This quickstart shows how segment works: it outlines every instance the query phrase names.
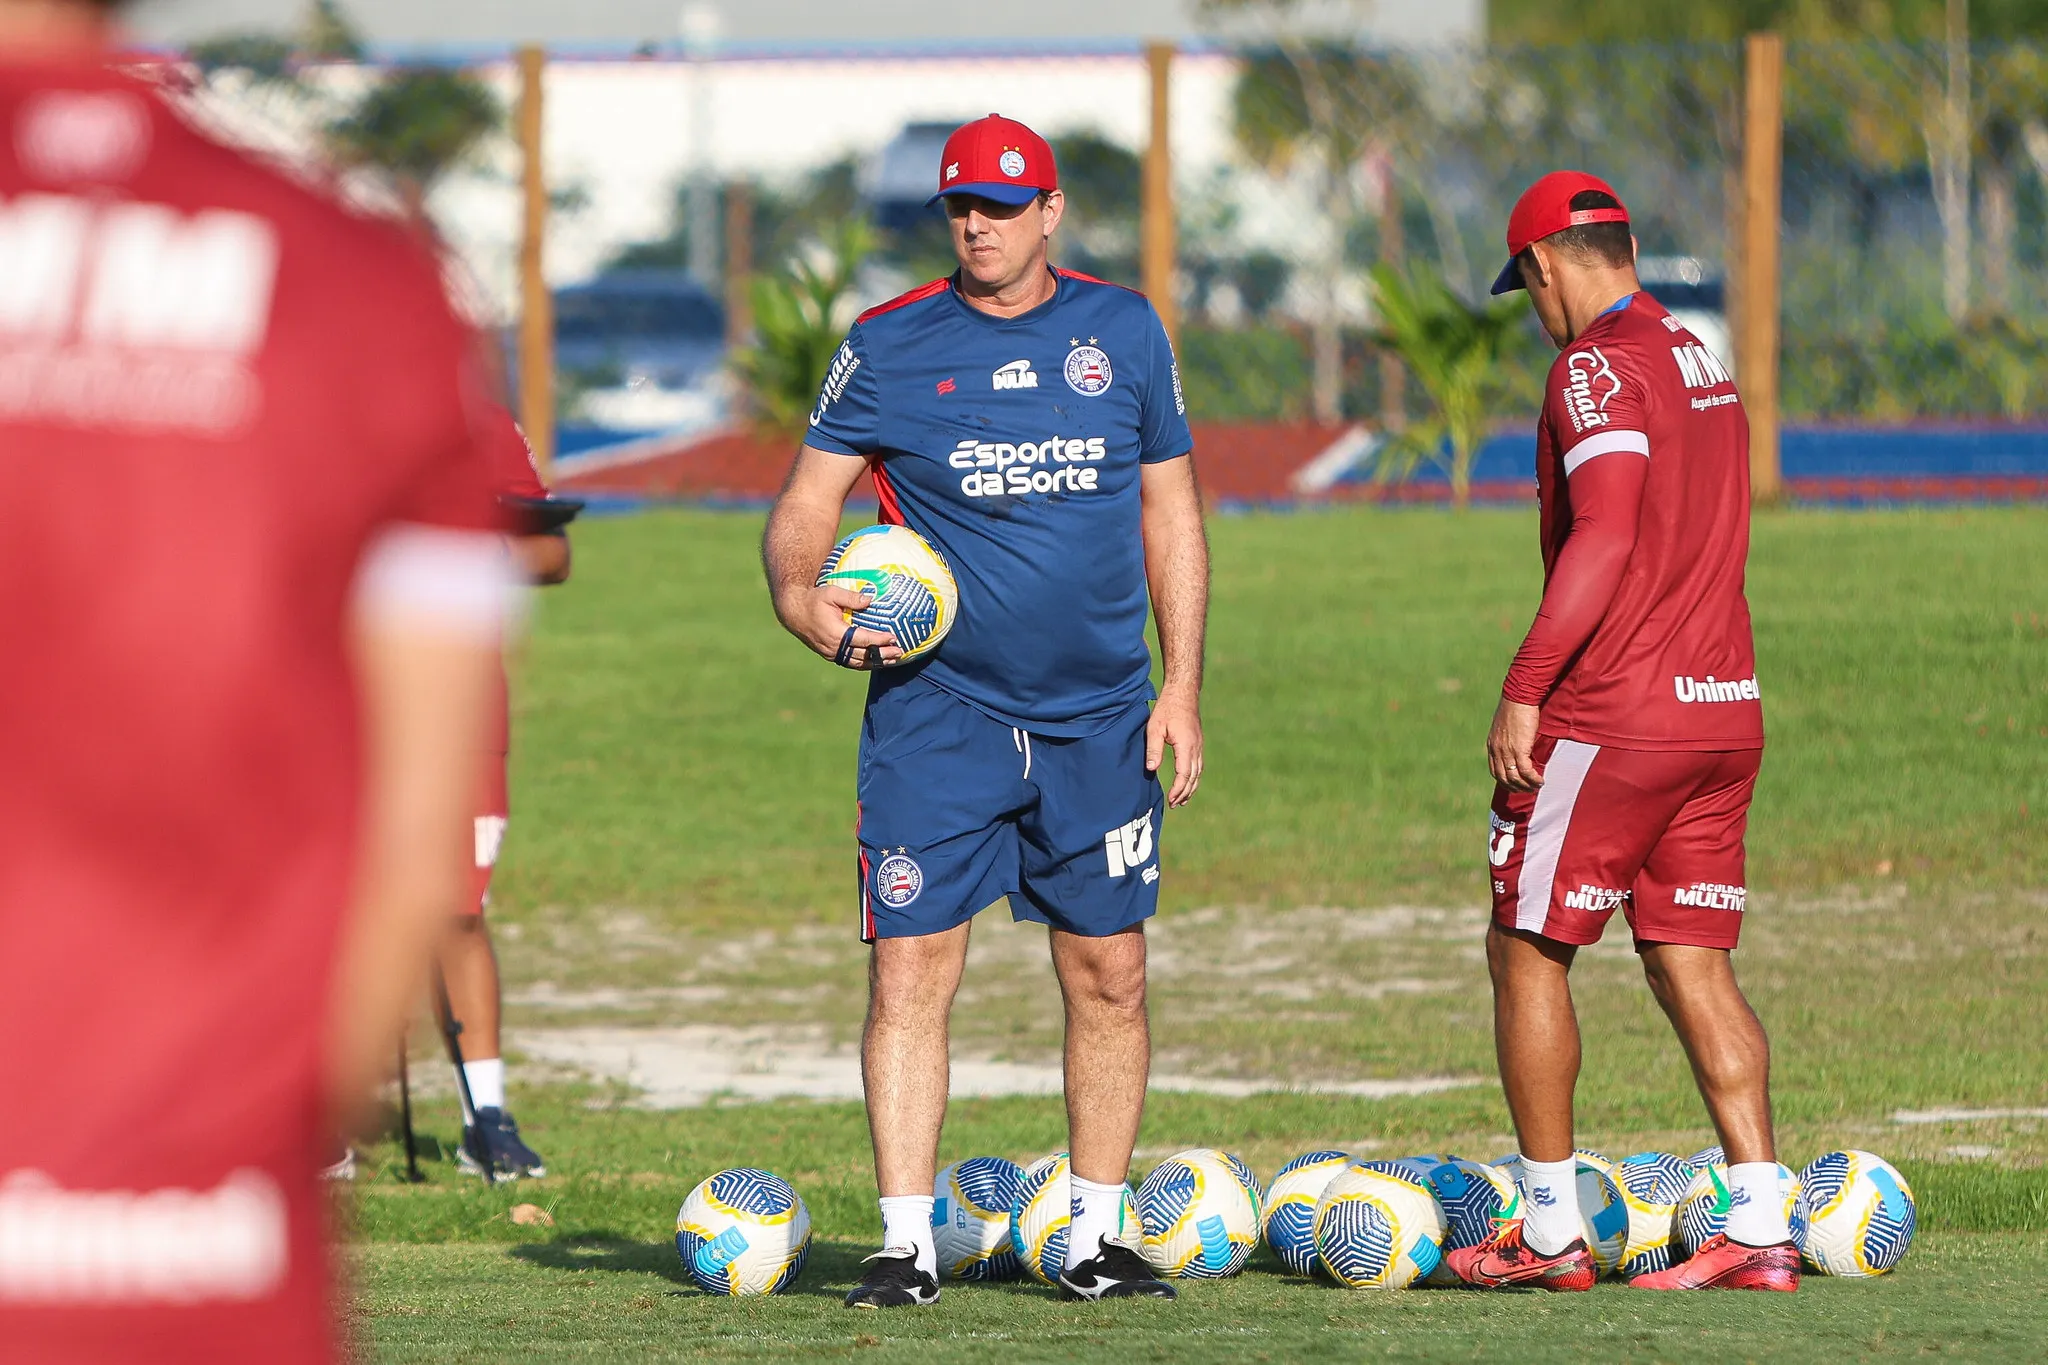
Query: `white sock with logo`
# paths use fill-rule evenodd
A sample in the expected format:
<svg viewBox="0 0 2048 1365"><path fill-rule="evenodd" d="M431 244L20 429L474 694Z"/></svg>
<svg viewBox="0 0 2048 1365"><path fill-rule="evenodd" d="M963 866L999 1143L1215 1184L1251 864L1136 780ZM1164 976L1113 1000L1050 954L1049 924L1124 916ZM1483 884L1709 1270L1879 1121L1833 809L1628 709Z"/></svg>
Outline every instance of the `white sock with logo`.
<svg viewBox="0 0 2048 1365"><path fill-rule="evenodd" d="M1576 1183L1577 1161L1576 1156L1553 1162L1532 1161L1524 1157L1521 1162L1524 1228L1524 1241L1539 1254L1547 1256L1559 1253L1571 1242L1583 1236Z"/></svg>
<svg viewBox="0 0 2048 1365"><path fill-rule="evenodd" d="M917 1268L937 1279L937 1255L932 1223L935 1200L934 1195L915 1195L882 1196L879 1201L882 1218L884 1249L894 1251L915 1250Z"/></svg>
<svg viewBox="0 0 2048 1365"><path fill-rule="evenodd" d="M473 1104L478 1108L503 1108L505 1103L505 1067L502 1057L464 1062L463 1071Z"/></svg>
<svg viewBox="0 0 2048 1365"><path fill-rule="evenodd" d="M1071 1176L1071 1220L1066 1254L1063 1269L1069 1269L1099 1254L1103 1239L1118 1236L1122 1230L1126 1186L1121 1183L1113 1185L1089 1181L1077 1176Z"/></svg>
<svg viewBox="0 0 2048 1365"><path fill-rule="evenodd" d="M1730 1240L1752 1247L1770 1246L1790 1240L1791 1235L1785 1211L1778 1165L1772 1162L1733 1163L1726 1169L1730 1206L1725 1231Z"/></svg>

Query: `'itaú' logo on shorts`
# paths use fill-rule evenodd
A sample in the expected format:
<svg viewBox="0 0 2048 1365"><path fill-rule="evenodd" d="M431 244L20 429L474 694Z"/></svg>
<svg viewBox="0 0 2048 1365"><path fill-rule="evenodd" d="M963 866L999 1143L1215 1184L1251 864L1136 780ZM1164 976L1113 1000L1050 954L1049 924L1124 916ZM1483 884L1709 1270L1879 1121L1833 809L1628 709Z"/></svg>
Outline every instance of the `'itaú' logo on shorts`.
<svg viewBox="0 0 2048 1365"><path fill-rule="evenodd" d="M1145 863L1152 855L1154 845L1153 816L1148 810L1144 815L1120 827L1106 832L1104 838L1107 855L1108 876L1119 879L1129 870ZM1148 876L1144 879L1149 883L1157 878Z"/></svg>
<svg viewBox="0 0 2048 1365"><path fill-rule="evenodd" d="M46 1305L121 1304L247 1301L268 1297L282 1284L289 1263L286 1201L271 1176L245 1168L231 1173L212 1191L168 1188L145 1191L66 1190L40 1171L19 1170L0 1178L0 1303Z"/></svg>

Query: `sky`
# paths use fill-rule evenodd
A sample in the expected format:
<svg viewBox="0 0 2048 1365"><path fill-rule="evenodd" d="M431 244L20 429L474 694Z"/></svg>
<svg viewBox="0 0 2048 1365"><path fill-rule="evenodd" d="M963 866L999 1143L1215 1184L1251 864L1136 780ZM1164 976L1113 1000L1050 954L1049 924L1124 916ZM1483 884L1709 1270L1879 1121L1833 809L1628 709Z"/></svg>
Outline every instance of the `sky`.
<svg viewBox="0 0 2048 1365"><path fill-rule="evenodd" d="M712 11L722 42L738 49L797 50L853 46L969 48L985 52L1130 43L1147 38L1199 39L1216 31L1202 22L1196 0L1034 0L1028 5L945 5L926 0L695 0L695 7ZM527 41L620 48L678 41L685 0L344 0L344 10L373 44L397 47L502 47ZM1310 20L1396 43L1427 43L1478 37L1484 30L1485 0L1308 0L1295 8ZM304 0L141 0L133 14L134 27L151 42L181 42L233 30L293 28L304 12Z"/></svg>

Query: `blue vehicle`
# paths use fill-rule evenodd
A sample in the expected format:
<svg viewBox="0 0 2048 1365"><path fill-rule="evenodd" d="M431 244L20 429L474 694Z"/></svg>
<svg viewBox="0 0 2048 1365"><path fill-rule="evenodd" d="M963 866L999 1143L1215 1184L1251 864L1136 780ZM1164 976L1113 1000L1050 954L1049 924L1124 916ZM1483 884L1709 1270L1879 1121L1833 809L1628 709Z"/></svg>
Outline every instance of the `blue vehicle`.
<svg viewBox="0 0 2048 1365"><path fill-rule="evenodd" d="M624 270L601 275L587 283L554 291L556 364L562 375L579 377L595 388L649 383L663 390L680 391L698 388L717 371L725 352L726 317L722 302L684 271Z"/></svg>
<svg viewBox="0 0 2048 1365"><path fill-rule="evenodd" d="M879 227L902 232L929 221L943 221L943 210L928 206L946 141L959 122L911 122L861 167L857 184Z"/></svg>
<svg viewBox="0 0 2048 1365"><path fill-rule="evenodd" d="M588 282L554 291L555 359L561 419L557 432L558 453L566 455L615 443L622 437L706 427L719 421L724 409L718 377L727 354L724 304L686 272L660 269L628 269L608 272ZM508 355L516 348L516 338L507 333Z"/></svg>

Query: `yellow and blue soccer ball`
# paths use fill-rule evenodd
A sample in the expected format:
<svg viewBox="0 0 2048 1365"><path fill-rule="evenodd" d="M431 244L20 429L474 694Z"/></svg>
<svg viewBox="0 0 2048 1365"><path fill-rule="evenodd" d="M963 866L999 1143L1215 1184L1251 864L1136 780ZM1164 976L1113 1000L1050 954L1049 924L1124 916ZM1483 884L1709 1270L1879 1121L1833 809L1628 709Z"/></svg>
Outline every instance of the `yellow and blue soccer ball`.
<svg viewBox="0 0 2048 1365"><path fill-rule="evenodd" d="M1320 1265L1329 1276L1344 1287L1399 1290L1429 1276L1440 1263L1444 1227L1442 1211L1426 1185L1400 1163L1353 1163L1331 1179L1317 1205L1313 1235Z"/></svg>
<svg viewBox="0 0 2048 1365"><path fill-rule="evenodd" d="M1824 1275L1857 1278L1883 1275L1895 1267L1911 1247L1917 1224L1917 1202L1909 1184L1894 1166L1873 1154L1858 1150L1834 1151L1817 1158L1800 1173L1798 1207L1791 1225L1806 1264Z"/></svg>
<svg viewBox="0 0 2048 1365"><path fill-rule="evenodd" d="M1256 1177L1239 1158L1217 1149L1190 1149L1162 1161L1137 1188L1135 1201L1142 1232L1141 1253L1161 1274L1169 1278L1200 1279L1228 1277L1241 1271L1260 1239L1262 1194Z"/></svg>
<svg viewBox="0 0 2048 1365"><path fill-rule="evenodd" d="M1698 1169L1679 1207L1677 1222L1677 1237L1684 1258L1691 1258L1708 1239L1725 1232L1731 1201L1726 1164L1714 1163ZM1788 1225L1797 1217L1800 1188L1799 1177L1782 1163L1777 1166L1780 1195Z"/></svg>
<svg viewBox="0 0 2048 1365"><path fill-rule="evenodd" d="M811 1242L810 1213L790 1184L772 1173L748 1167L720 1171L700 1183L684 1201L677 1216L676 1245L684 1267L694 1282L708 1293L742 1296L783 1293L792 1287L801 1273Z"/></svg>
<svg viewBox="0 0 2048 1365"><path fill-rule="evenodd" d="M974 1157L955 1163L938 1174L935 1184L932 1223L940 1271L956 1279L970 1281L1005 1281L1020 1278L1025 1271L1011 1240L1011 1210L1021 1190L1024 1172L1015 1162L999 1157Z"/></svg>
<svg viewBox="0 0 2048 1365"><path fill-rule="evenodd" d="M817 581L820 586L827 584L871 595L869 606L844 615L851 625L892 632L904 653L899 663L909 663L936 650L958 616L958 587L949 565L925 539L904 525L878 525L858 530L838 542L825 560Z"/></svg>
<svg viewBox="0 0 2048 1365"><path fill-rule="evenodd" d="M1266 1192L1263 1232L1268 1246L1287 1269L1298 1275L1312 1275L1317 1268L1314 1234L1316 1205L1332 1179L1350 1164L1351 1156L1341 1151L1323 1150L1300 1155L1281 1166Z"/></svg>
<svg viewBox="0 0 2048 1365"><path fill-rule="evenodd" d="M1630 1216L1621 1190L1614 1177L1595 1162L1607 1160L1596 1153L1575 1155L1575 1183L1582 1223L1582 1236L1599 1276L1614 1275L1626 1258ZM1519 1154L1505 1158L1495 1164L1512 1176L1518 1189L1526 1191Z"/></svg>
<svg viewBox="0 0 2048 1365"><path fill-rule="evenodd" d="M1042 1284L1055 1285L1064 1266L1071 1220L1071 1182L1068 1153L1059 1151L1025 1167L1010 1217L1012 1244L1028 1275ZM1130 1191L1125 1188L1119 1237L1136 1247L1142 1234Z"/></svg>
<svg viewBox="0 0 2048 1365"><path fill-rule="evenodd" d="M1674 1236L1678 1208L1697 1174L1695 1168L1674 1154L1649 1152L1627 1156L1612 1172L1628 1211L1629 1222L1626 1253L1618 1273L1630 1278L1663 1270L1674 1264Z"/></svg>
<svg viewBox="0 0 2048 1365"><path fill-rule="evenodd" d="M1492 1235L1498 1220L1514 1216L1519 1210L1519 1191L1512 1177L1505 1170L1460 1157L1447 1155L1407 1158L1408 1164L1419 1166L1442 1211L1446 1230L1443 1245L1444 1252L1475 1246ZM1460 1282L1447 1265L1439 1266L1429 1279L1435 1284L1454 1285Z"/></svg>

